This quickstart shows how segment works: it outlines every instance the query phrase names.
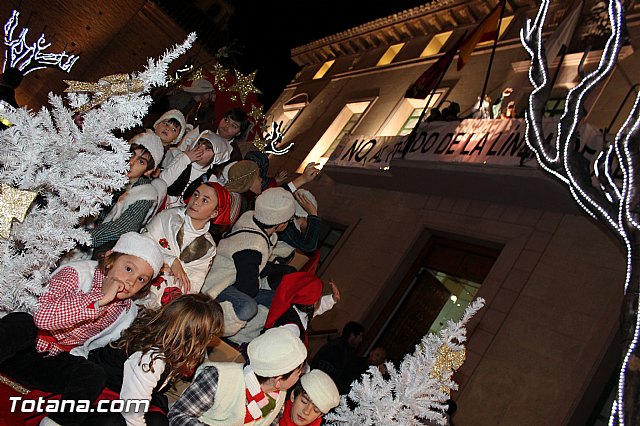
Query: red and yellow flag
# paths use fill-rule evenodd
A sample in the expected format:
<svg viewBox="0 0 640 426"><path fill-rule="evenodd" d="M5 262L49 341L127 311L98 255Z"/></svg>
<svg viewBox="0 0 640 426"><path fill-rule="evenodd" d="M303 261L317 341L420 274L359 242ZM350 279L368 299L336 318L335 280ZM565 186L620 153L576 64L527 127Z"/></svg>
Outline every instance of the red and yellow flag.
<svg viewBox="0 0 640 426"><path fill-rule="evenodd" d="M464 41L460 46L457 70L461 70L468 61L477 44L486 41L496 40L499 34L499 24L505 5L506 0L501 0L481 22L474 30Z"/></svg>

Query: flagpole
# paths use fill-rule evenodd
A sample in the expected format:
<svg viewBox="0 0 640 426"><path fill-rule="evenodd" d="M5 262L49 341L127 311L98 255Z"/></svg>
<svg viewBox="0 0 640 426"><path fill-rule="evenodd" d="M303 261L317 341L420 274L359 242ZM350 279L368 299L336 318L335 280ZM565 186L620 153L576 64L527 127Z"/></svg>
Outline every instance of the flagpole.
<svg viewBox="0 0 640 426"><path fill-rule="evenodd" d="M493 61L495 54L497 43L500 36L500 30L505 8L506 8L506 0L500 0L504 3L501 9L500 16L498 23L497 32L492 48L490 59L480 99L479 106L481 112L484 104L484 98L486 93L489 77L491 70ZM493 106L489 105L489 109Z"/></svg>
<svg viewBox="0 0 640 426"><path fill-rule="evenodd" d="M563 44L561 48L561 53L559 61L556 69L549 87L553 88L554 86L564 61L566 55L567 49L568 51L567 46ZM550 65L552 64L547 64Z"/></svg>

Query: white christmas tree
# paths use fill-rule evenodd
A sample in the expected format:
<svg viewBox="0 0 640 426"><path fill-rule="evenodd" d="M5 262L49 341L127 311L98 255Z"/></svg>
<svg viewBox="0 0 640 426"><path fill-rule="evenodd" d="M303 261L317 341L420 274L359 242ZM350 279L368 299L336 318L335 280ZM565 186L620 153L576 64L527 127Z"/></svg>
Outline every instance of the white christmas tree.
<svg viewBox="0 0 640 426"><path fill-rule="evenodd" d="M452 379L453 372L460 367L465 357L466 325L472 316L484 305L484 299L478 298L468 306L462 319L458 322L448 321L447 327L438 334L429 334L424 337L413 354L408 354L397 369L390 363L386 364L388 375L386 380L376 367L371 367L369 371L363 375L360 382L353 382L348 398L356 408L350 408L346 396L342 397L340 405L331 413L325 417L330 425L351 425L366 426L370 425L401 426L423 425L425 420L445 424L444 412L447 408L445 402L450 396L450 390L457 390L457 385Z"/></svg>
<svg viewBox="0 0 640 426"><path fill-rule="evenodd" d="M8 238L0 238L0 311L31 311L36 307L37 296L43 292L50 273L62 255L77 245L90 242L89 234L80 226L81 219L98 214L101 205L110 202L113 191L122 188L126 183L127 160L130 156L128 143L112 133L116 129L124 130L140 124L152 101L148 93L151 88L166 84L168 67L171 62L190 48L195 39L195 33L191 33L185 41L169 50L158 60L149 59L144 71L130 75L119 75L119 80L109 76L97 84L83 83L81 87L92 88L94 95L92 100L86 93L69 93L68 98L70 108L65 106L61 97L49 94L50 109L42 108L38 113L23 108L13 111L2 111L1 116L13 125L0 133L0 183L3 189L0 201L0 213L11 228ZM29 210L23 222L10 222L12 200L9 195L11 189L38 193L38 197ZM84 113L81 129L74 122L74 110L99 104Z"/></svg>

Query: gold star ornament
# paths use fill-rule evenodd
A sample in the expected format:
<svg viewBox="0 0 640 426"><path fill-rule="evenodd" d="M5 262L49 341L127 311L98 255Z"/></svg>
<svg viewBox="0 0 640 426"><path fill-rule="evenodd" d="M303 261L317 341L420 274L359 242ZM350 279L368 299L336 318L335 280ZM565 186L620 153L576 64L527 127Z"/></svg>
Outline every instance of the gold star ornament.
<svg viewBox="0 0 640 426"><path fill-rule="evenodd" d="M13 219L23 222L28 210L36 196L38 192L27 191L15 189L5 184L0 184L0 238L9 239Z"/></svg>
<svg viewBox="0 0 640 426"><path fill-rule="evenodd" d="M262 112L263 108L262 106L256 107L256 105L251 105L251 112L248 114L252 117L253 117L256 123L261 120L264 116L263 111Z"/></svg>
<svg viewBox="0 0 640 426"><path fill-rule="evenodd" d="M244 77L238 70L235 70L236 83L227 89L232 92L238 92L240 96L241 101L244 106L247 96L251 93L261 94L262 92L256 88L253 84L257 71L255 71Z"/></svg>
<svg viewBox="0 0 640 426"><path fill-rule="evenodd" d="M213 75L214 79L213 85L217 86L218 90L222 90L226 82L226 76L229 71L223 67L220 63L214 65L211 71Z"/></svg>

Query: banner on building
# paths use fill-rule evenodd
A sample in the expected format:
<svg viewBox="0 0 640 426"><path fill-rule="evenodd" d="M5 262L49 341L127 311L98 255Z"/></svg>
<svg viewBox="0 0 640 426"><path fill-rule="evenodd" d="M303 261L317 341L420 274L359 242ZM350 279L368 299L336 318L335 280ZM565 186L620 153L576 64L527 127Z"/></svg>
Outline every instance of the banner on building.
<svg viewBox="0 0 640 426"><path fill-rule="evenodd" d="M504 119L492 120L469 119L461 121L422 123L413 142L403 159L430 162L449 162L511 166L534 165L533 154L528 150L525 140L525 121L521 119ZM330 157L326 165L372 169L388 169L392 159L401 158L408 136L348 136L343 139ZM584 124L579 127L579 137L576 149L581 150L589 159L602 149L602 136L599 130L589 125ZM543 122L543 129L549 143L554 143L557 129L557 120L550 119Z"/></svg>

